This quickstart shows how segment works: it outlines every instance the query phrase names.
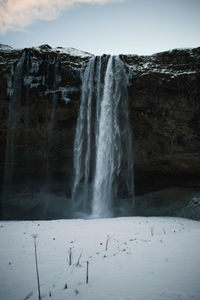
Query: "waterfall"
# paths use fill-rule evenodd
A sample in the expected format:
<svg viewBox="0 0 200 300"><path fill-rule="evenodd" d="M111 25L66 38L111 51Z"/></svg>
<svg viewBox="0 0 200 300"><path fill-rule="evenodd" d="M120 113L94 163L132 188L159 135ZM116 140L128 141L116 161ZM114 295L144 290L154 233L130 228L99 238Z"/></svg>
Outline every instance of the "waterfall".
<svg viewBox="0 0 200 300"><path fill-rule="evenodd" d="M126 66L118 56L105 56L91 58L83 75L82 90L80 109L77 124L74 148L74 180L72 192L72 208L74 212L90 213L94 217L107 217L119 214L119 209L128 206L132 208L134 203L133 167L132 138L129 121L128 98L127 88L129 77L129 73Z"/></svg>

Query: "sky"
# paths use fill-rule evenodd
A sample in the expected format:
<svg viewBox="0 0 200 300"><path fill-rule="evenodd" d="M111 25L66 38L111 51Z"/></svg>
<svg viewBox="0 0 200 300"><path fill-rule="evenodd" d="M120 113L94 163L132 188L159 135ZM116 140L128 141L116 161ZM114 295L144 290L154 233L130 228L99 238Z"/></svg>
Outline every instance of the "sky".
<svg viewBox="0 0 200 300"><path fill-rule="evenodd" d="M48 44L53 47L61 46L64 47L72 47L98 55L105 54L132 54L147 55L175 48L200 47L200 0L0 0L0 43L9 45L15 48L20 48L38 46L42 44Z"/></svg>

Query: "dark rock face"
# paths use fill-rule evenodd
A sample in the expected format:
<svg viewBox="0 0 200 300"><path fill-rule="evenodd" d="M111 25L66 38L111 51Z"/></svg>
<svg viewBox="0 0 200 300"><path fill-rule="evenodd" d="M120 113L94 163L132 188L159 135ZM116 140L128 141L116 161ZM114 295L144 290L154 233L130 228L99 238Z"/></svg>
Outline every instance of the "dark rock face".
<svg viewBox="0 0 200 300"><path fill-rule="evenodd" d="M130 56L122 58L135 70L135 77L132 82L130 90L131 121L133 128L134 139L135 177L136 193L143 193L152 190L173 186L200 186L200 119L199 115L200 111L200 48L188 50L175 50L161 53L147 57Z"/></svg>
<svg viewBox="0 0 200 300"><path fill-rule="evenodd" d="M73 176L73 148L76 125L80 102L81 84L81 73L90 58L89 54L79 55L75 52L65 51L61 48L52 49L48 44L37 48L18 50L0 47L0 176L1 216L5 218L44 218L69 217L68 208L71 195L71 184ZM133 71L129 89L130 117L133 134L135 175L135 192L139 195L169 187L184 186L200 188L200 48L169 51L150 56L122 55L121 59L128 64ZM11 111L17 112L17 117L13 119ZM8 145L10 140L14 141L12 147Z"/></svg>
<svg viewBox="0 0 200 300"><path fill-rule="evenodd" d="M42 212L44 199L40 192L45 188L49 198L52 192L64 195L63 197L70 197L70 191L73 169L73 143L80 100L81 76L80 70L87 62L89 57L84 58L69 55L60 51L52 51L46 44L38 49L26 49L19 51L0 51L1 76L0 79L1 83L0 130L0 168L2 207L3 216L8 217L47 217L51 217L51 213ZM35 200L35 195L38 195L38 200ZM56 214L52 210L52 217ZM12 115L17 116L13 118Z"/></svg>

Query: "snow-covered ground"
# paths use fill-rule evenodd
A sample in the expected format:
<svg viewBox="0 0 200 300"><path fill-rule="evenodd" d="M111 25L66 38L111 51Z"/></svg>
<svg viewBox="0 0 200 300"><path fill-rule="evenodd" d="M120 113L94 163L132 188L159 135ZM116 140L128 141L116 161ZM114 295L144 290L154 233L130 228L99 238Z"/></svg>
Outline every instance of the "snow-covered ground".
<svg viewBox="0 0 200 300"><path fill-rule="evenodd" d="M38 299L34 251L34 241L32 234L38 234L37 241L37 247L40 281L42 299L72 300L181 300L200 299L200 222L182 218L152 217L131 217L127 218L102 219L94 220L73 220L0 222L0 300L13 300ZM86 285L86 264L89 260L89 283ZM69 257L70 247L72 255L72 266L69 265ZM106 252L106 241L108 248Z"/></svg>

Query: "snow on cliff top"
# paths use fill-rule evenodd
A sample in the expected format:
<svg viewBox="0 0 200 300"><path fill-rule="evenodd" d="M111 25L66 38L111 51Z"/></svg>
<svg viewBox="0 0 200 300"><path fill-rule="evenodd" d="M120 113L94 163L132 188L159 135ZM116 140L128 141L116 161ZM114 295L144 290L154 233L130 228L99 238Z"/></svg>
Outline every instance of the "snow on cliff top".
<svg viewBox="0 0 200 300"><path fill-rule="evenodd" d="M122 55L128 56L143 57L152 57L162 54L168 53L172 53L176 51L184 52L185 51L190 53L190 55L192 51L200 47L189 47L187 48L175 48L161 51L150 54L135 54L127 53Z"/></svg>
<svg viewBox="0 0 200 300"><path fill-rule="evenodd" d="M44 44L46 45L41 45L37 47L31 47L38 50L39 51L43 51L58 52L63 54L67 54L71 56L76 56L84 58L85 57L89 57L93 56L93 54L70 47L65 48L61 47L52 48L51 46ZM0 44L0 50L5 51L22 50L24 49L15 49L8 45Z"/></svg>
<svg viewBox="0 0 200 300"><path fill-rule="evenodd" d="M11 46L2 44L0 44L0 50L7 51L14 50Z"/></svg>
<svg viewBox="0 0 200 300"><path fill-rule="evenodd" d="M93 56L92 54L84 51L78 50L79 49L68 47L70 48L57 47L56 48L52 48L52 51L59 51L61 53L67 54L71 56L89 57Z"/></svg>
<svg viewBox="0 0 200 300"><path fill-rule="evenodd" d="M92 54L84 51L79 50L75 48L69 47L65 48L61 47L52 48L51 46L47 45L41 45L37 47L33 47L40 51L45 50L43 51L58 52L63 54L67 54L71 56L78 56L83 58L85 57L89 57L93 56Z"/></svg>

